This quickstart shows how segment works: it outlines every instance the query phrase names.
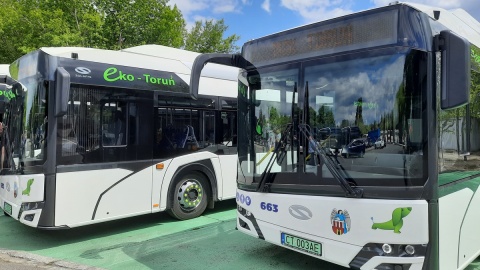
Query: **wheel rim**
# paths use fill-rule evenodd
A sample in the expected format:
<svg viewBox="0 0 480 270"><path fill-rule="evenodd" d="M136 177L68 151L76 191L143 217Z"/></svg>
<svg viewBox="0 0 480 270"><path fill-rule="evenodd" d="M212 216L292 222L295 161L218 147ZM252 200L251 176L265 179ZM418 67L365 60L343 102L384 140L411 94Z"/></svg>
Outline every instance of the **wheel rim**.
<svg viewBox="0 0 480 270"><path fill-rule="evenodd" d="M194 179L186 179L181 185L178 191L177 198L181 209L185 211L190 211L194 209L199 206L201 202L204 195L204 190L200 182Z"/></svg>

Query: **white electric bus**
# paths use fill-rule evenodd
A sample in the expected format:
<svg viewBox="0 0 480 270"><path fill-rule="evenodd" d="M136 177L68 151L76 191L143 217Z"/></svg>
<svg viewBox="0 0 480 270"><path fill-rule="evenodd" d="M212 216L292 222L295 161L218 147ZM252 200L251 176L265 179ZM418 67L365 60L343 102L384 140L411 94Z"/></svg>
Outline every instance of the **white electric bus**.
<svg viewBox="0 0 480 270"><path fill-rule="evenodd" d="M3 119L6 126L2 139L6 155L0 177L0 206L6 214L29 226L48 229L68 228L166 210L173 216L181 220L197 217L217 201L235 197L236 183L236 146L237 68L212 65L202 79L201 98L194 100L190 98L188 82L192 65L197 53L155 45L146 45L117 51L83 48L41 48L22 57L10 65L11 77L23 87L14 87L14 96L6 106Z"/></svg>
<svg viewBox="0 0 480 270"><path fill-rule="evenodd" d="M419 5L395 2L391 5L303 26L247 42L243 46L241 54L207 54L197 57L193 67L190 86L192 97L196 97L200 72L206 62L240 67L238 101L238 152L237 227L239 231L268 242L349 268L360 269L446 269L463 269L480 254L480 235L477 230L480 219L480 97L480 24L463 10L450 11ZM361 140L355 139L356 145L347 142L342 130L350 131L351 127L359 128L358 137L380 128L387 147L369 148L356 157L348 158L340 154L347 147L361 147ZM264 141L276 137L272 146ZM320 130L325 138L317 142Z"/></svg>

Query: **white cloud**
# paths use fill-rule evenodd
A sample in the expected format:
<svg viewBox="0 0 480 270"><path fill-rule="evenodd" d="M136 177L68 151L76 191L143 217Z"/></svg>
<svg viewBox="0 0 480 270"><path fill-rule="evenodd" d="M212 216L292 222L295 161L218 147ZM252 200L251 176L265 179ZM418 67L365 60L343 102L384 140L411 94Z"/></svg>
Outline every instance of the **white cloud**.
<svg viewBox="0 0 480 270"><path fill-rule="evenodd" d="M215 13L220 13L239 12L240 2L236 0L213 0L211 1L210 1L212 5L212 11Z"/></svg>
<svg viewBox="0 0 480 270"><path fill-rule="evenodd" d="M326 20L331 18L340 16L352 13L353 11L351 8L352 4L352 0L281 0L281 5L286 8L298 12L302 16L307 23Z"/></svg>
<svg viewBox="0 0 480 270"><path fill-rule="evenodd" d="M270 0L265 0L262 4L261 6L262 8L263 9L269 13L271 13L270 6Z"/></svg>
<svg viewBox="0 0 480 270"><path fill-rule="evenodd" d="M181 10L183 15L186 17L190 16L192 13L202 11L210 11L214 13L220 13L237 12L241 11L243 5L250 5L252 0L171 0L167 3L171 6L176 5Z"/></svg>
<svg viewBox="0 0 480 270"><path fill-rule="evenodd" d="M209 6L209 2L211 1L205 0L170 0L168 4L171 6L177 5L177 6L180 10L184 16L188 16L194 12L204 10L208 8Z"/></svg>
<svg viewBox="0 0 480 270"><path fill-rule="evenodd" d="M313 68L307 71L306 79L309 83L310 89L319 89L315 87L327 85L327 87L319 90L314 90L310 91L311 97L319 94L325 91L323 95L328 94L329 91L334 90L335 94L333 96L335 101L334 112L336 121L339 126L342 120L354 121L356 109L354 102L361 98L365 102L372 105L369 107L365 107L363 111L364 124L372 124L374 121L379 122L381 116L393 110L398 89L403 80L403 72L405 60L405 55L400 55L391 63L389 57L380 57L362 60L356 60L355 64L361 67L374 67L377 71L362 71L350 62L336 63L327 64L317 69ZM345 72L338 72L342 70Z"/></svg>
<svg viewBox="0 0 480 270"><path fill-rule="evenodd" d="M177 5L183 15L187 25L188 30L192 28L195 24L195 21L201 20L212 19L204 17L199 13L216 14L241 12L243 5L251 5L251 0L169 0L168 5L172 6Z"/></svg>

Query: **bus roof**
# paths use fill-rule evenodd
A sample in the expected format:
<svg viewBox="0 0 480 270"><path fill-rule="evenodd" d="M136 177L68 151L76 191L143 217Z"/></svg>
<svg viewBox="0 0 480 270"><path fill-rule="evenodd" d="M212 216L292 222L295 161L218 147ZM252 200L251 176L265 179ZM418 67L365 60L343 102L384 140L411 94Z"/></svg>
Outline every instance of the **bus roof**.
<svg viewBox="0 0 480 270"><path fill-rule="evenodd" d="M100 63L133 67L154 70L167 71L181 74L190 75L192 66L195 59L199 53L158 45L144 45L118 50L109 50L80 47L44 47L39 49L49 55L66 58L72 58L72 53L78 54L78 60L90 61ZM202 74L202 77L207 77L226 80L237 81L238 72L237 68L223 66L215 64L208 64ZM168 69L161 68L168 67Z"/></svg>
<svg viewBox="0 0 480 270"><path fill-rule="evenodd" d="M444 9L415 3L395 1L388 5L406 5L424 13L435 20L434 11L440 11L440 16L437 21L444 25L447 28L465 38L472 44L480 48L480 23L463 9L448 10ZM275 33L259 38L248 41L246 43L254 42L257 40L276 35L292 30L301 28L307 25L301 25L303 26L296 27ZM356 14L369 10L379 9L383 7L376 7L374 8L360 11L335 18L331 18L323 21L326 21ZM315 24L322 21L318 21L310 24Z"/></svg>
<svg viewBox="0 0 480 270"><path fill-rule="evenodd" d="M480 22L479 22L464 10L462 9L447 10L440 8L414 3L405 2L404 4L412 7L426 14L433 19L435 20L434 11L440 11L440 15L437 21L453 31L466 39L472 44L479 48L480 48Z"/></svg>
<svg viewBox="0 0 480 270"><path fill-rule="evenodd" d="M7 64L0 64L0 75L4 75L8 76L10 75L9 70L9 65Z"/></svg>

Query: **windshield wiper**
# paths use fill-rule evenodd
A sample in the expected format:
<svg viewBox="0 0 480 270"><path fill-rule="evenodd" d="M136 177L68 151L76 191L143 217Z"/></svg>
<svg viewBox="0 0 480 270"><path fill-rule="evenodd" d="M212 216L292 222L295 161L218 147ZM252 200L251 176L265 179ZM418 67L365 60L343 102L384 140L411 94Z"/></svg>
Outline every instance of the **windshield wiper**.
<svg viewBox="0 0 480 270"><path fill-rule="evenodd" d="M287 124L286 128L282 133L280 141L277 143L264 171L261 176L258 187L257 187L256 191L267 192L269 191L269 183L272 181L267 181L267 179L270 175L270 172L275 162L274 163L275 158L279 164L285 156L284 152L285 153L288 143L287 141L289 132L292 132L292 124ZM280 150L282 150L282 155L280 155Z"/></svg>
<svg viewBox="0 0 480 270"><path fill-rule="evenodd" d="M292 122L286 126L285 130L282 133L280 140L276 145L267 165L264 171L261 176L258 187L257 187L256 191L269 192L269 189L271 181L267 182L267 178L270 177L270 172L274 163L274 159L276 159L279 166L285 157L286 153L287 145L288 145L287 140L290 136L290 144L292 149L291 153L292 167L294 158L293 155L293 145L294 135L293 131L294 123L295 101L295 95L297 91L297 83L295 82L294 88L292 94L292 101L291 114ZM283 152L280 155L280 150Z"/></svg>
<svg viewBox="0 0 480 270"><path fill-rule="evenodd" d="M304 135L307 140L309 147L310 145L310 139L314 140L314 154L318 154L322 162L327 168L333 176L338 182L341 188L344 190L346 197L359 198L363 196L363 190L359 188L354 188L350 185L348 179L343 175L346 174L345 169L339 169L341 166L337 159L334 161L328 156L323 148L319 146L312 135L310 131L310 127L307 123L309 122L309 95L308 80L305 85L304 108L302 117L304 124L300 124L299 127L300 132ZM304 163L304 173L305 171L305 165Z"/></svg>
<svg viewBox="0 0 480 270"><path fill-rule="evenodd" d="M347 198L348 197L359 198L363 196L363 190L359 188L355 188L350 185L348 179L343 175L345 172L344 168L340 169L341 165L336 159L335 163L332 158L328 156L325 150L315 141L314 144L314 153L318 155L323 163L327 168L333 176L338 182L341 187L344 191ZM305 124L299 125L300 133L306 137L310 145L310 137L312 137L309 126Z"/></svg>

